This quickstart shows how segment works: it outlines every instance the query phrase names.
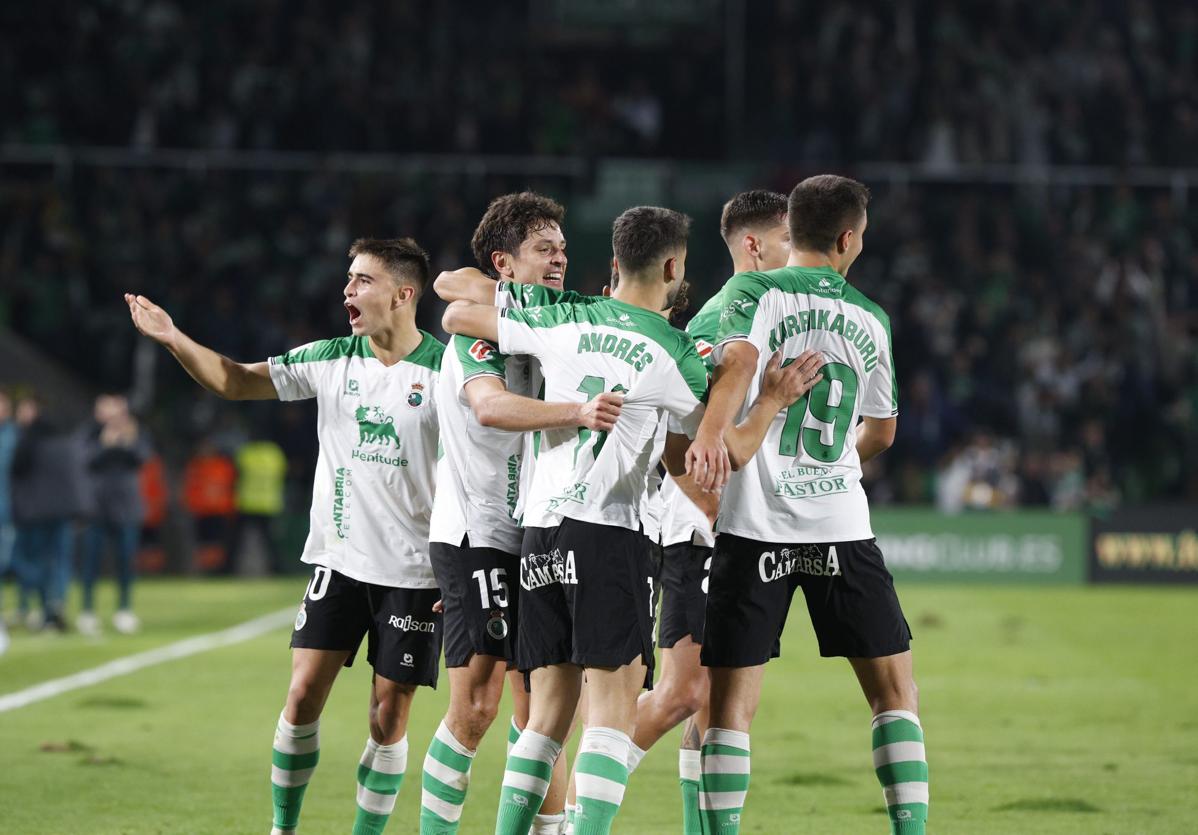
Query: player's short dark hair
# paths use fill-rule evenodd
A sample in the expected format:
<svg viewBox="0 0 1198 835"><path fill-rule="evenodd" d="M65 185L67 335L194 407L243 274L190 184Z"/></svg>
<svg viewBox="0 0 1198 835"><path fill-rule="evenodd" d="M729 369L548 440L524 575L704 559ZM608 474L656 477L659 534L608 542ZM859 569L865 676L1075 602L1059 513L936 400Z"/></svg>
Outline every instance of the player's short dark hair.
<svg viewBox="0 0 1198 835"><path fill-rule="evenodd" d="M612 249L623 275L640 272L668 253L686 247L691 220L689 216L673 210L659 207L642 206L628 209L618 216L613 223Z"/></svg>
<svg viewBox="0 0 1198 835"><path fill-rule="evenodd" d="M864 218L870 197L869 189L860 182L837 175L816 175L803 180L795 186L788 199L789 223L792 248L822 252L832 251L838 238L846 229L856 226Z"/></svg>
<svg viewBox="0 0 1198 835"><path fill-rule="evenodd" d="M786 196L777 192L759 189L739 193L726 202L721 213L720 234L728 242L732 236L747 230L774 226L784 221L788 208Z"/></svg>
<svg viewBox="0 0 1198 835"><path fill-rule="evenodd" d="M474 232L471 241L472 252L481 270L491 276L499 277L492 263L492 253L499 251L514 255L528 236L553 224L561 226L565 213L563 206L551 198L531 191L525 191L500 196L492 200Z"/></svg>
<svg viewBox="0 0 1198 835"><path fill-rule="evenodd" d="M354 241L348 252L350 259L362 255L368 255L378 258L397 281L405 281L416 286L418 298L428 284L430 269L430 262L428 254L414 239L405 237L393 239L360 238Z"/></svg>

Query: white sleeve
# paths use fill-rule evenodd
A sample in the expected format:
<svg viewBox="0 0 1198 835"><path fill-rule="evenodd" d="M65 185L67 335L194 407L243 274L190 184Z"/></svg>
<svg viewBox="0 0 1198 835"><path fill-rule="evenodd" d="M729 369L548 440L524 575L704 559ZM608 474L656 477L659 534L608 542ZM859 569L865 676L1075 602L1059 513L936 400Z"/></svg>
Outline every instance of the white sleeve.
<svg viewBox="0 0 1198 835"><path fill-rule="evenodd" d="M860 413L864 416L875 418L890 418L898 415L897 383L893 365L893 358L889 337L889 329L878 327L879 335L876 341L878 348L878 360L875 366L868 372L861 404Z"/></svg>
<svg viewBox="0 0 1198 835"><path fill-rule="evenodd" d="M294 349L282 355L271 357L268 366L271 380L281 401L293 401L316 397L316 387L320 369L324 364L306 359L318 343L310 343Z"/></svg>

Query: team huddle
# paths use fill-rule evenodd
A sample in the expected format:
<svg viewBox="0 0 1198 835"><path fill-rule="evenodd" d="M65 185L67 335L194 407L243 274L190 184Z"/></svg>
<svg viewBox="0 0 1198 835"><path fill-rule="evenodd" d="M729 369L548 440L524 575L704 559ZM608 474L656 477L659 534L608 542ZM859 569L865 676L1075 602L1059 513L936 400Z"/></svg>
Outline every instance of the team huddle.
<svg viewBox="0 0 1198 835"><path fill-rule="evenodd" d="M319 718L340 668L351 665L364 636L373 673L367 744L360 761L354 834L383 833L407 770L409 710L418 687L436 686L442 651L449 680L449 706L424 755L419 828L424 835L458 832L475 753L495 718L506 681L514 701L495 833L610 833L631 775L651 745L685 722L678 759L685 834L738 833L750 779L750 726L760 700L765 662L777 656L792 596L801 587L822 655L847 657L872 712L871 749L894 834L923 835L927 819L928 777L906 621L872 532L860 465L889 447L896 431L897 395L888 316L845 280L867 228L868 190L853 180L825 174L800 182L789 195L746 191L724 205L720 230L733 258L734 276L679 330L668 318L684 294L689 217L662 207L629 208L613 222L611 283L600 297L568 291L563 207L531 191L499 197L489 205L470 242L478 266L439 274L431 288L444 302L448 346L416 327L416 306L431 282L428 255L412 239L360 239L352 245L344 301L352 335L310 343L261 363L237 363L189 339L145 296L125 296L136 329L162 343L200 385L228 399L317 399L319 449L304 560L314 568L292 630L292 676L272 752L273 835L297 832L303 796L319 760ZM578 724L583 734L571 772L561 751Z"/></svg>

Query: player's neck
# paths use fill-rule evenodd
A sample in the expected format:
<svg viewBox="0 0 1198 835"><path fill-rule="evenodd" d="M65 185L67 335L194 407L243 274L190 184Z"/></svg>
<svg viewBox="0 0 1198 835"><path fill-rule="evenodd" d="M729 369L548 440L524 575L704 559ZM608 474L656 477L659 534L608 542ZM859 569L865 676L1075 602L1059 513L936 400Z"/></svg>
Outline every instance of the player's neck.
<svg viewBox="0 0 1198 835"><path fill-rule="evenodd" d="M831 256L823 252L792 249L787 264L789 266L793 266L809 268L828 267L843 275L836 260Z"/></svg>
<svg viewBox="0 0 1198 835"><path fill-rule="evenodd" d="M651 284L632 281L622 280L613 292L611 297L626 304L633 305L664 316L665 298L662 288Z"/></svg>
<svg viewBox="0 0 1198 835"><path fill-rule="evenodd" d="M423 339L423 335L416 326L414 320L406 317L372 334L368 338L371 349L377 359L388 367L401 361L418 348Z"/></svg>

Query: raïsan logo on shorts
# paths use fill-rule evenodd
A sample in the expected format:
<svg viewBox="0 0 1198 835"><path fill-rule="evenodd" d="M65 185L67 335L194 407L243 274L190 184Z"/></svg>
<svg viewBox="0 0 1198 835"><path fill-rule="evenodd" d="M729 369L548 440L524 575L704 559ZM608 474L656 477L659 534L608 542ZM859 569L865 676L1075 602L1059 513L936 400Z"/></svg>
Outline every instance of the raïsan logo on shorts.
<svg viewBox="0 0 1198 835"><path fill-rule="evenodd" d="M388 618L388 625L401 631L408 632L423 632L430 633L435 631L435 621L419 621L409 614L402 618L393 615Z"/></svg>
<svg viewBox="0 0 1198 835"><path fill-rule="evenodd" d="M830 546L825 557L817 545L805 545L794 549L788 548L763 552L759 559L759 574L763 582L768 583L796 573L800 573L815 576L840 576L841 572L836 546Z"/></svg>
<svg viewBox="0 0 1198 835"><path fill-rule="evenodd" d="M414 667L414 659L412 653L404 653L402 658L401 665L408 667Z"/></svg>
<svg viewBox="0 0 1198 835"><path fill-rule="evenodd" d="M303 629L306 624L307 619L306 608L306 604L302 602L295 619L294 630L298 632Z"/></svg>

